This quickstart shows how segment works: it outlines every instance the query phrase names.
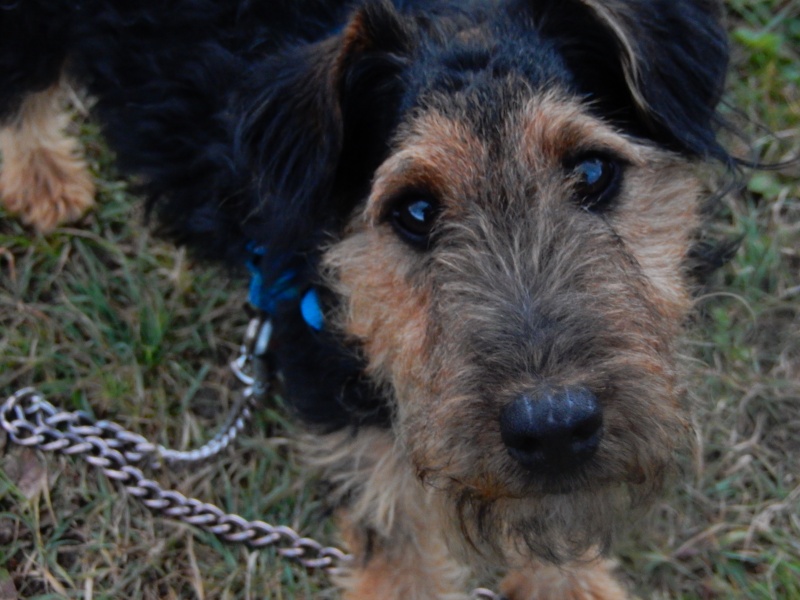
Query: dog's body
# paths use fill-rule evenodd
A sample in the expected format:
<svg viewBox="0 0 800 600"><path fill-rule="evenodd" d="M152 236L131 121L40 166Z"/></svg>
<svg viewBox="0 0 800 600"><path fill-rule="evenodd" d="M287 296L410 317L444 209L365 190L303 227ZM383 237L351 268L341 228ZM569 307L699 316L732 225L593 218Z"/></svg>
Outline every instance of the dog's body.
<svg viewBox="0 0 800 600"><path fill-rule="evenodd" d="M270 306L277 327L273 348L290 403L315 434L308 444L311 459L337 487L342 527L358 561L342 583L351 599L460 598L469 567L481 571L510 570L502 589L513 600L626 597L596 553L605 549L630 507L642 504L659 490L691 436L675 349L688 310L702 200L691 162L728 158L715 136L715 109L723 84L728 53L716 3L710 0L526 0L455 2L224 1L134 2L28 0L0 10L0 95L6 160L0 185L11 205L44 229L56 215L80 212L92 190L69 146L37 147L37 118L57 132L51 96L61 76L78 79L97 100L96 112L124 170L138 177L166 231L206 256L244 263L259 246L258 269L268 291L291 274L293 294L278 294ZM310 287L320 295L325 321L320 331L303 321L297 299ZM51 179L31 197L13 200L14 192ZM32 44L32 31L49 32L46 45Z"/></svg>

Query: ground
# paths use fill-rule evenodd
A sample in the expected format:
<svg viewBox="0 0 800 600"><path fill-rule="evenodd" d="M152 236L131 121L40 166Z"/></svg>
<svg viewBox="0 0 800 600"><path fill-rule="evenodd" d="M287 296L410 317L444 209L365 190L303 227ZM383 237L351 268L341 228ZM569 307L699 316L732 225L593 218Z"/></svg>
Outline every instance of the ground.
<svg viewBox="0 0 800 600"><path fill-rule="evenodd" d="M643 525L622 540L617 550L624 577L643 597L657 599L790 599L800 595L800 335L800 164L744 173L744 190L727 196L714 222L719 233L743 238L736 258L716 275L701 296L685 351L693 366L691 386L699 440L697 455L686 460L686 478ZM244 326L245 283L220 270L196 263L146 232L128 184L118 179L94 124L75 115L99 189L99 205L82 221L43 238L0 213L0 399L28 384L68 407L88 409L166 444L185 448L205 440L232 402L227 361L235 354ZM325 578L278 561L272 552L247 553L165 519L155 518L77 460L39 456L11 447L0 459L0 598L253 598L282 599L334 597ZM726 116L744 130L754 150L732 137L729 146L739 155L777 164L800 154L800 5L794 0L728 0L734 55ZM159 481L245 516L290 525L309 535L336 541L322 486L302 477L288 439L293 429L276 398L234 450L202 468L160 474Z"/></svg>

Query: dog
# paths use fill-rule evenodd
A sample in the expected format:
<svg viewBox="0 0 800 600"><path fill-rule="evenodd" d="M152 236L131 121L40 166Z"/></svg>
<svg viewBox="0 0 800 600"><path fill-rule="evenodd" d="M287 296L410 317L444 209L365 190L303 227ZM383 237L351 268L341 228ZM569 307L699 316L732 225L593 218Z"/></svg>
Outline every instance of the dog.
<svg viewBox="0 0 800 600"><path fill-rule="evenodd" d="M304 443L309 462L332 483L341 531L356 559L338 581L348 600L464 598L468 577L507 572L499 587L508 600L629 598L605 554L634 509L649 504L676 470L676 456L690 447L693 432L678 353L697 273L722 255L701 236L708 202L697 166L733 161L720 142L718 109L729 54L720 7L714 0L362 0L183 0L179 2L28 1L0 4L0 107L4 161L0 189L9 208L43 231L88 207L94 190L76 146L64 136L58 98L63 81L76 82L97 100L93 110L123 172L134 177L163 233L205 257L255 269L257 292L275 322L271 358L281 375L289 405L310 432ZM311 322L299 308L313 292L320 319Z"/></svg>

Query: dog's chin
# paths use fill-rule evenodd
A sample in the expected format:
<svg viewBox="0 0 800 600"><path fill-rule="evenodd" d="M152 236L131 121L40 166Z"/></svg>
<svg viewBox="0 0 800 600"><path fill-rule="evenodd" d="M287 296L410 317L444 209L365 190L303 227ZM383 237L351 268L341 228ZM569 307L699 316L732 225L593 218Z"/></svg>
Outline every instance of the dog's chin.
<svg viewBox="0 0 800 600"><path fill-rule="evenodd" d="M642 480L638 476L598 478L576 473L571 475L520 478L511 484L489 490L452 482L445 494L445 511L451 515L453 525L459 534L454 536L453 550L473 565L488 564L506 567L520 561L539 560L558 564L591 558L608 550L613 540L633 519L634 513L642 513L663 486L661 478Z"/></svg>
<svg viewBox="0 0 800 600"><path fill-rule="evenodd" d="M498 498L488 501L466 495L454 506L455 520L461 534L455 542L453 550L474 564L484 563L503 568L514 565L516 561L535 559L559 564L585 557L589 552L607 549L629 503L624 490L601 489L543 494L527 498Z"/></svg>

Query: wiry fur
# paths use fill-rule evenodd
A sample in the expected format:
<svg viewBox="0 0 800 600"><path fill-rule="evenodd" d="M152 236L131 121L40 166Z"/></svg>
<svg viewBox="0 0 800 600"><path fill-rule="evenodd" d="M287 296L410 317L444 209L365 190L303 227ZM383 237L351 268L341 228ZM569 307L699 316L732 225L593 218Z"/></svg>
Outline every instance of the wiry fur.
<svg viewBox="0 0 800 600"><path fill-rule="evenodd" d="M688 424L681 406L674 355L675 337L689 301L680 266L694 230L698 187L679 158L633 142L581 115L577 107L551 93L509 112L507 133L499 146L502 182L483 178L493 153L442 117L425 116L398 141L398 150L379 170L363 215L357 216L344 239L326 254L331 286L344 301L341 328L364 347L368 373L398 395L395 422L405 451L423 482L449 494L459 513L456 525L469 543L501 551L511 536L542 556L560 560L610 537L616 510L630 507L628 495L648 497L658 489L676 451L687 440ZM540 386L570 386L576 382L601 391L609 433L595 459L569 478L529 478L506 454L494 416L518 391ZM615 147L634 165L614 213L603 219L573 208L561 165L563 153L574 150L575 143ZM399 178L412 189L426 178L437 177L436 189L444 204L440 240L422 264L389 229L378 226L382 205ZM644 244L640 225L629 228L626 218L651 224Z"/></svg>
<svg viewBox="0 0 800 600"><path fill-rule="evenodd" d="M483 573L512 569L502 588L511 600L626 597L601 557L632 508L647 504L663 487L692 436L677 354L681 329L691 305L691 272L699 272L697 242L705 202L691 163L729 158L716 139L717 109L728 55L717 3L710 0L522 0L451 2L406 0L237 2L189 0L179 3L33 0L0 8L0 31L35 30L38 4L43 18L63 13L46 53L0 41L0 116L7 125L5 135L16 136L29 99L65 74L83 83L98 100L96 112L124 170L136 176L166 232L206 256L242 263L253 245L269 249L256 259L267 286L291 272L300 292L314 286L322 300L326 326L315 332L301 317L295 299L276 306L273 353L291 405L313 434L306 446L310 462L322 470L333 486L344 537L356 552L356 563L340 581L350 599L462 598L468 567ZM503 434L502 415L518 398L550 398L561 390L590 394L602 411L602 435L589 456L569 468L525 464L512 453ZM575 163L588 156L613 157L619 173L603 204L582 202ZM399 203L419 197L436 203L435 226L424 243L411 240L392 219Z"/></svg>

